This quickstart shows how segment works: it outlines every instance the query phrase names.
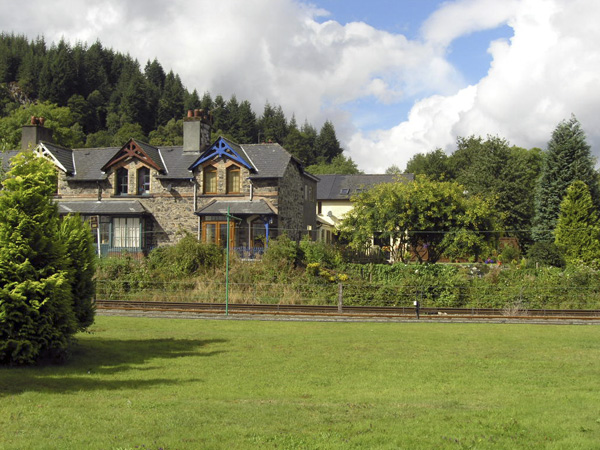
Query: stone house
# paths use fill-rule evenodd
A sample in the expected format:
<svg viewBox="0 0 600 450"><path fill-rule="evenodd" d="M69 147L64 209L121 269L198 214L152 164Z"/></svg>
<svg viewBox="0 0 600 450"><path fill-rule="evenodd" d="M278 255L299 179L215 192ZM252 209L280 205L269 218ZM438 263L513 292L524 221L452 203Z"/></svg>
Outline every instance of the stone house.
<svg viewBox="0 0 600 450"><path fill-rule="evenodd" d="M296 239L316 228L316 202L317 178L305 171L301 163L278 144L238 144L221 137L210 143L210 118L201 111L190 112L184 122L183 146L157 147L132 139L119 148L69 149L52 143L51 133L38 122L23 128L22 149L32 147L39 156L46 157L55 164L59 176L55 198L61 214L78 213L92 225L101 254L107 254L124 251L144 253L157 246L175 242L185 233L191 233L204 241L225 246L227 239L227 213L230 217L230 244L246 256L260 254L270 238L282 233Z"/></svg>

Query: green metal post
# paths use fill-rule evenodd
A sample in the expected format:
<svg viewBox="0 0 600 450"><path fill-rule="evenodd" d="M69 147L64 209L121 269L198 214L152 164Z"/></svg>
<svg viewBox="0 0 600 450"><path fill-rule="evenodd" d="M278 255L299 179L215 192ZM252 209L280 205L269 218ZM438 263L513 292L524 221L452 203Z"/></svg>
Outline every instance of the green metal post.
<svg viewBox="0 0 600 450"><path fill-rule="evenodd" d="M227 231L226 262L226 290L225 305L226 305L225 312L227 316L228 314L229 292L229 270L230 236L230 207L228 207L227 212Z"/></svg>

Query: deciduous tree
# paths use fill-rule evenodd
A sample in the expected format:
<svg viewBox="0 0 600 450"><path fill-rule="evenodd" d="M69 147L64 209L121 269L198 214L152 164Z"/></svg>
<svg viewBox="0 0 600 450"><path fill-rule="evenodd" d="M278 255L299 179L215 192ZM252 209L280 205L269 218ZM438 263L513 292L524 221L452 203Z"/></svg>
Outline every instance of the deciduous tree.
<svg viewBox="0 0 600 450"><path fill-rule="evenodd" d="M408 261L414 253L419 261L435 262L444 254L453 258L466 257L477 258L495 235L488 232L493 229L493 211L489 202L476 196L465 194L464 187L455 182L442 182L430 180L423 176L417 176L414 182L404 183L387 183L378 185L354 198L354 209L343 219L341 227L342 235L350 241L352 247L359 250L370 246L373 237L376 233L383 239L389 241L392 255L396 260Z"/></svg>

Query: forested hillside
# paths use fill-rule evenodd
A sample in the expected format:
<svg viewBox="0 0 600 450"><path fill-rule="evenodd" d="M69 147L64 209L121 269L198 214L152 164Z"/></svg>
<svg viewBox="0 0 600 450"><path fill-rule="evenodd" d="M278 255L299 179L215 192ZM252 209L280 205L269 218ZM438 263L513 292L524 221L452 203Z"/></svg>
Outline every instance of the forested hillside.
<svg viewBox="0 0 600 450"><path fill-rule="evenodd" d="M228 99L219 94L214 97L207 91L201 97L196 89L189 91L173 71L166 72L158 60L148 61L142 68L139 62L130 56L105 48L99 41L91 45L80 43L72 46L64 40L48 45L42 36L30 42L26 37L9 34L0 34L0 132L6 148L16 148L19 144L21 127L31 115L44 116L49 127L53 129L56 143L69 147L88 147L119 146L132 137L148 142L154 146L182 144L182 122L187 110L198 108L213 112L213 135L222 135L240 143L277 142L309 166L317 164L314 171L322 173L333 160L347 171L357 171L355 164L343 155L333 124L328 121L318 130L306 121L300 126L293 115L288 119L281 106L265 103L262 115L257 116L249 101L240 99L233 95Z"/></svg>

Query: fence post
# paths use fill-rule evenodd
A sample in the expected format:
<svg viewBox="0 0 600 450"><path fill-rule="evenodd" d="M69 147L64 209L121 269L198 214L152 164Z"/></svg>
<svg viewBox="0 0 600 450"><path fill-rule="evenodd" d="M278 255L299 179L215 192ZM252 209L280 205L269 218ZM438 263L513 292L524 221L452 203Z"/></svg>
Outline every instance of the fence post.
<svg viewBox="0 0 600 450"><path fill-rule="evenodd" d="M343 287L342 283L338 283L338 313L342 313L343 307Z"/></svg>

